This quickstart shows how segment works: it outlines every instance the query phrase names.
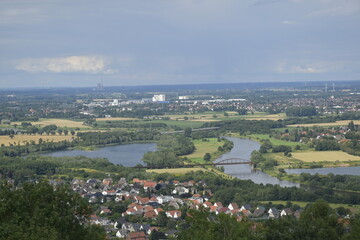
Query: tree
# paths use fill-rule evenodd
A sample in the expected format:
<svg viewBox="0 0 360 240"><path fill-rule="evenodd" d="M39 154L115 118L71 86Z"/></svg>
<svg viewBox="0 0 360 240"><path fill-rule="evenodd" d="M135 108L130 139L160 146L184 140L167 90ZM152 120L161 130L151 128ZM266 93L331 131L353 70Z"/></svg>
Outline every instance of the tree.
<svg viewBox="0 0 360 240"><path fill-rule="evenodd" d="M187 137L191 137L192 129L188 127L189 128L185 128L184 131L184 136Z"/></svg>
<svg viewBox="0 0 360 240"><path fill-rule="evenodd" d="M4 239L41 239L59 240L62 239L104 239L105 233L102 228L92 225L85 224L91 212L91 209L85 200L79 195L66 186L60 186L55 189L46 182L41 182L37 184L28 183L24 184L22 188L13 189L9 186L0 186L0 202L2 203L0 209L0 236Z"/></svg>
<svg viewBox="0 0 360 240"><path fill-rule="evenodd" d="M355 131L355 126L353 121L350 121L348 125L348 127L350 130L351 131Z"/></svg>
<svg viewBox="0 0 360 240"><path fill-rule="evenodd" d="M237 111L239 115L247 115L247 110L245 109L238 109Z"/></svg>
<svg viewBox="0 0 360 240"><path fill-rule="evenodd" d="M344 229L342 223L338 221L338 218L333 209L329 205L329 204L322 200L319 200L313 204L307 206L300 218L299 223L295 232L296 235L301 236L301 239L326 239L330 240L334 239L339 239L343 234ZM296 238L300 240L300 237Z"/></svg>
<svg viewBox="0 0 360 240"><path fill-rule="evenodd" d="M210 161L211 157L210 153L205 153L204 157L203 158L204 161Z"/></svg>
<svg viewBox="0 0 360 240"><path fill-rule="evenodd" d="M151 232L150 237L149 239L152 240L166 239L166 235L162 232L159 232L155 230Z"/></svg>
<svg viewBox="0 0 360 240"><path fill-rule="evenodd" d="M159 213L157 217L157 223L160 227L164 227L166 226L168 221L168 217L167 217L165 212L163 211Z"/></svg>
<svg viewBox="0 0 360 240"><path fill-rule="evenodd" d="M218 215L213 214L208 211L204 210L197 211L193 210L189 210L190 216L186 218L186 223L188 227L179 233L178 239L183 240L195 240L199 239L216 240L220 239L233 240L244 240L253 239L250 229L250 224L248 221L244 220L240 222L236 221L235 217L227 215L222 213Z"/></svg>

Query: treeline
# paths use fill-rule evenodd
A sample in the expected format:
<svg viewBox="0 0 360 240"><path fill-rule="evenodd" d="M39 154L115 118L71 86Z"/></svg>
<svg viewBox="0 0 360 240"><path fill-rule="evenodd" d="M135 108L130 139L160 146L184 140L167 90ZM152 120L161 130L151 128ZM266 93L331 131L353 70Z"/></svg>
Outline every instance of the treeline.
<svg viewBox="0 0 360 240"><path fill-rule="evenodd" d="M309 116L305 118L303 117L291 117L286 119L280 120L278 120L284 122L285 125L297 124L301 124L320 123L329 123L344 120L359 120L360 118L360 113L358 112L345 112L345 113L337 115L327 116L318 116L320 115Z"/></svg>
<svg viewBox="0 0 360 240"><path fill-rule="evenodd" d="M222 131L228 131L237 132L243 135L244 134L266 134L270 133L271 129L274 128L280 128L285 127L284 123L280 121L264 120L228 120L226 121L212 122L208 122L203 124L202 127L220 127L221 132Z"/></svg>
<svg viewBox="0 0 360 240"><path fill-rule="evenodd" d="M168 128L168 125L165 123L153 123L139 122L133 121L135 122L116 121L107 121L103 122L95 122L97 127L98 126L105 128Z"/></svg>
<svg viewBox="0 0 360 240"><path fill-rule="evenodd" d="M345 190L356 191L360 192L360 176L348 175L335 175L331 173L326 175L322 175L316 174L312 175L308 173L301 173L300 176L300 183L308 185L314 187L328 188L341 190Z"/></svg>
<svg viewBox="0 0 360 240"><path fill-rule="evenodd" d="M306 239L317 240L322 240L326 239L333 240L355 240L359 239L360 233L360 221L358 216L350 220L341 221L335 211L325 201L318 201L313 204L308 205L298 220L294 217L283 217L276 219L269 220L259 223L255 223L245 219L238 221L235 217L224 214L217 215L203 209L199 211L190 210L186 219L186 223L179 234L178 239L183 240L195 240L199 239L216 240L220 239L233 240L237 240L241 239L248 240L274 240L278 239L285 240L302 240Z"/></svg>
<svg viewBox="0 0 360 240"><path fill-rule="evenodd" d="M2 129L4 130L0 130L0 135L14 135L16 132L12 129Z"/></svg>
<svg viewBox="0 0 360 240"><path fill-rule="evenodd" d="M47 151L57 151L66 149L71 147L80 146L107 145L105 144L119 144L135 142L150 141L154 141L159 139L160 133L155 131L143 131L135 132L115 131L113 132L78 132L78 138L74 138L70 141L65 140L58 142L48 141L44 141L41 137L37 142L33 141L27 142L23 145L12 144L9 146L2 145L0 148L0 156L9 156L11 157L28 155L28 154Z"/></svg>
<svg viewBox="0 0 360 240"><path fill-rule="evenodd" d="M62 135L62 134L67 135L71 134L73 137L75 134L75 133L74 129L66 129L68 128L63 129L54 124L43 126L45 127L38 127L33 125L29 122L22 122L20 126L21 128L21 132L32 135L30 134L38 134L43 135L41 134L53 135L57 134Z"/></svg>
<svg viewBox="0 0 360 240"><path fill-rule="evenodd" d="M315 143L315 150L318 151L328 151L335 150L333 151L340 150L340 144L338 144L336 140L324 139L320 139L322 140L316 140Z"/></svg>
<svg viewBox="0 0 360 240"><path fill-rule="evenodd" d="M78 132L77 135L80 139L79 144L85 146L95 145L116 144L128 143L138 141L153 141L157 139L160 133L156 131L147 130L143 130L145 131L133 132L120 131L104 132Z"/></svg>
<svg viewBox="0 0 360 240"><path fill-rule="evenodd" d="M69 157L32 156L26 158L18 157L2 157L0 163L0 178L6 179L7 178L14 179L16 183L20 183L31 180L36 180L44 178L53 178L53 176L59 176L67 180L71 180L74 178L106 178L110 172L115 180L124 177L131 180L134 177L149 178L150 174L146 173L143 169L129 168L118 165L111 164L107 159L101 158L87 158L83 156ZM92 169L95 171L86 171L83 169Z"/></svg>
<svg viewBox="0 0 360 240"><path fill-rule="evenodd" d="M355 139L351 139L353 140L346 142L342 144L341 145L341 150L348 153L353 155L360 156L360 141Z"/></svg>
<svg viewBox="0 0 360 240"><path fill-rule="evenodd" d="M64 140L59 142L45 141L44 142L41 138L37 141L39 142L32 141L28 142L24 145L14 145L6 146L2 145L0 148L0 157L3 156L7 156L11 157L28 155L28 154L40 152L45 151L56 151L63 150L70 147L74 147L78 142L75 138L73 141L68 141Z"/></svg>
<svg viewBox="0 0 360 240"><path fill-rule="evenodd" d="M341 150L348 153L352 155L360 156L360 141L356 139L352 139L349 141L341 143L339 143L334 139L319 139L321 140L316 140L314 141L315 145L315 150L318 151L334 151Z"/></svg>
<svg viewBox="0 0 360 240"><path fill-rule="evenodd" d="M166 111L165 109L154 110L150 109L143 109L145 108L137 109L136 109L134 105L132 110L121 111L117 111L117 109L102 109L104 108L95 109L94 112L98 117L105 117L105 115L110 115L113 117L120 117L137 118L141 119L145 117L152 116L154 116L165 115Z"/></svg>
<svg viewBox="0 0 360 240"><path fill-rule="evenodd" d="M315 107L311 106L306 106L302 107L290 107L285 110L286 115L292 117L304 117L317 115L317 112Z"/></svg>

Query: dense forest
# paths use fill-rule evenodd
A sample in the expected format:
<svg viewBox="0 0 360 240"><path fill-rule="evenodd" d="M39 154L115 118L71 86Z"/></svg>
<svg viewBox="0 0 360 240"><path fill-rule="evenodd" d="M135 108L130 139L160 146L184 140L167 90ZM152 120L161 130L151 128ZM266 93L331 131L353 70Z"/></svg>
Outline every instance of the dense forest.
<svg viewBox="0 0 360 240"><path fill-rule="evenodd" d="M121 131L103 132L80 132L76 135L80 138L80 145L87 146L95 145L116 144L128 143L132 142L143 141L153 141L159 136L159 132L155 131L147 130L142 131L132 132Z"/></svg>
<svg viewBox="0 0 360 240"><path fill-rule="evenodd" d="M303 107L290 107L285 110L286 115L290 117L305 117L317 115L317 112L315 107L310 106L307 106Z"/></svg>
<svg viewBox="0 0 360 240"><path fill-rule="evenodd" d="M64 185L58 186L55 190L53 186L43 182L36 184L28 183L24 184L21 188L15 189L10 185L0 185L0 200L1 204L0 209L0 239L17 240L61 240L65 239L72 240L78 239L95 240L105 239L105 230L99 226L86 224L92 212L91 208L85 200L78 194L72 191L68 186Z"/></svg>
<svg viewBox="0 0 360 240"><path fill-rule="evenodd" d="M194 145L190 138L186 137L183 135L162 135L159 140L157 144L159 150L152 152L145 153L142 160L149 166L157 167L166 166L175 166L179 165L183 162L179 157L184 155L191 154L195 149Z"/></svg>
<svg viewBox="0 0 360 240"><path fill-rule="evenodd" d="M360 176L346 175L335 175L331 173L326 175L322 175L316 174L312 175L308 173L301 173L300 176L300 183L315 187L326 188L332 188L340 190L347 190L360 192Z"/></svg>

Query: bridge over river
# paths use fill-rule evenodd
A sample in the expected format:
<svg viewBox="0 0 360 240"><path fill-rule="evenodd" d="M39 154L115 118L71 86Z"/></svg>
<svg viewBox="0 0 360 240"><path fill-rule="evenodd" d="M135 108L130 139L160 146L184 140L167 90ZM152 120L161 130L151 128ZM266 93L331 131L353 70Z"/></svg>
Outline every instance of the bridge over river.
<svg viewBox="0 0 360 240"><path fill-rule="evenodd" d="M237 158L228 158L230 159L225 159L221 161L217 162L212 162L200 164L200 163L183 164L179 165L165 165L160 167L160 166L135 166L132 168L138 168L155 169L174 168L187 168L199 166L216 166L227 165L231 165L248 164L252 165L256 164L245 159Z"/></svg>

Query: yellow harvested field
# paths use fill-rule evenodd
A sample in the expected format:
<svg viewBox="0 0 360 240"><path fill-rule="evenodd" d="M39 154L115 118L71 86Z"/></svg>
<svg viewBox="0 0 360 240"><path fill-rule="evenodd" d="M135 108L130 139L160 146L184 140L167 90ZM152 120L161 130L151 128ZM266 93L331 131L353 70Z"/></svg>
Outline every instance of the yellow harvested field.
<svg viewBox="0 0 360 240"><path fill-rule="evenodd" d="M133 118L119 117L111 117L109 118L96 118L96 121L117 121L132 120L138 120L137 118Z"/></svg>
<svg viewBox="0 0 360 240"><path fill-rule="evenodd" d="M342 121L338 121L331 123L320 123L304 124L300 124L286 125L289 127L306 127L321 126L325 126L323 127L330 126L347 126L351 120L344 120ZM353 120L354 124L358 125L360 124L360 120Z"/></svg>
<svg viewBox="0 0 360 240"><path fill-rule="evenodd" d="M175 174L182 175L192 171L208 171L208 170L204 168L195 167L193 168L178 168L160 169L150 169L146 170L146 172L157 173L159 174L164 173Z"/></svg>
<svg viewBox="0 0 360 240"><path fill-rule="evenodd" d="M360 161L360 156L357 156L351 155L345 152L339 151L309 151L305 152L296 152L292 153L292 157L299 160L306 162L323 162L348 161Z"/></svg>
<svg viewBox="0 0 360 240"><path fill-rule="evenodd" d="M62 135L49 135L51 136L43 135L14 135L14 136L12 139L8 136L0 136L0 145L3 144L6 146L8 146L11 144L16 145L20 144L21 145L25 145L27 140L30 144L30 141L34 141L38 144L38 140L42 137L43 141L50 141L59 142L65 140L71 140L73 136L69 135L68 136Z"/></svg>
<svg viewBox="0 0 360 240"><path fill-rule="evenodd" d="M58 127L77 128L91 128L91 127L83 125L83 122L78 121L74 121L65 119L40 119L40 121L32 122L30 123L33 125L43 127L45 126L54 124L58 126ZM21 122L15 122L16 124L21 125Z"/></svg>

